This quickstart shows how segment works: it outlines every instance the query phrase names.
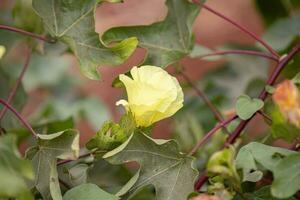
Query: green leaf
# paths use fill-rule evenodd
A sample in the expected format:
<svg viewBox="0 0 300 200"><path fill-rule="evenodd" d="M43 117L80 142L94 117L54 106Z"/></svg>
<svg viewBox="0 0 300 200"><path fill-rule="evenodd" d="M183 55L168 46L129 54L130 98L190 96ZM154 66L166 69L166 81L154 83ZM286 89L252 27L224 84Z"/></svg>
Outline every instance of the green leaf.
<svg viewBox="0 0 300 200"><path fill-rule="evenodd" d="M249 179L249 175L253 173L259 173L259 166L263 166L266 169L272 171L275 169L277 164L285 157L296 153L296 152L281 148L269 146L260 143L254 142L252 142L242 147L239 151L236 158L236 165L237 169L242 169L243 173L243 181L252 181L256 182L257 181L261 178L258 174L258 176L252 177Z"/></svg>
<svg viewBox="0 0 300 200"><path fill-rule="evenodd" d="M81 72L89 78L97 80L100 78L97 72L97 66L106 64L111 65L117 65L122 63L132 54L136 47L138 42L136 38L132 37L124 40L110 48L102 44L99 38L99 34L95 32L95 21L94 16L96 7L99 2L104 2L101 0L71 0L67 1L63 0L54 1L44 0L33 0L33 6L38 15L42 18L46 29L50 34L58 40L63 42L69 46L79 60ZM109 1L112 2L119 2L117 1Z"/></svg>
<svg viewBox="0 0 300 200"><path fill-rule="evenodd" d="M300 188L300 153L296 153L288 156L282 159L275 167L273 171L274 179L273 184L272 182L271 192L273 196L280 198L287 198L293 196Z"/></svg>
<svg viewBox="0 0 300 200"><path fill-rule="evenodd" d="M270 186L266 186L261 188L260 189L255 191L252 193L246 193L245 196L248 200L279 200L279 199L272 196L270 190ZM243 198L238 195L236 195L233 200L244 200L244 198ZM280 199L283 200L296 200L295 198L291 197L286 199Z"/></svg>
<svg viewBox="0 0 300 200"><path fill-rule="evenodd" d="M118 192L123 185L129 180L132 174L126 166L120 165L112 165L110 164L106 161L102 159L96 159L92 166L93 167L88 170L88 182L96 184L107 191L114 193L114 194Z"/></svg>
<svg viewBox="0 0 300 200"><path fill-rule="evenodd" d="M118 200L119 198L113 195L106 192L94 184L83 184L81 185L80 185L71 189L72 190L67 191L63 198L63 200L101 200Z"/></svg>
<svg viewBox="0 0 300 200"><path fill-rule="evenodd" d="M251 99L249 96L245 95L242 95L238 97L236 104L236 112L239 117L240 118L244 120L250 119L252 116L264 106L264 102L262 100L255 98Z"/></svg>
<svg viewBox="0 0 300 200"><path fill-rule="evenodd" d="M143 48L147 49L147 57L143 63L163 67L165 67L179 60L188 54L191 50L194 43L192 35L192 25L199 12L199 6L191 4L187 1L167 0L166 4L168 8L168 15L163 21L154 23L149 25L126 27L121 27L113 28L104 33L102 38L105 43L109 43L115 41L119 41L126 38L136 36L139 40L139 46Z"/></svg>
<svg viewBox="0 0 300 200"><path fill-rule="evenodd" d="M198 173L193 167L193 158L187 157L180 153L176 142L172 140L168 141L162 140L155 140L142 133L134 133L127 141L117 148L104 155L103 158L112 164L120 164L132 161L137 161L140 165L139 175L136 175L136 180L132 182L132 187L127 191L128 196L132 196L136 192L148 185L153 185L156 190L156 200L163 200L169 199L176 200L181 200L186 199L188 195L192 192L195 179Z"/></svg>
<svg viewBox="0 0 300 200"><path fill-rule="evenodd" d="M270 27L265 34L263 38L270 45L275 49L278 50L283 50L289 46L291 44L295 37L300 35L300 16L298 15L295 16L279 20Z"/></svg>
<svg viewBox="0 0 300 200"><path fill-rule="evenodd" d="M40 192L44 199L49 200L53 198L54 200L61 199L61 195L59 186L56 166L57 162L57 158L64 159L74 159L78 158L79 150L79 133L75 130L70 129L65 131L55 133L47 135L38 135L38 146L30 148L27 152L27 157L31 158L36 174L35 180L29 184L33 187L36 187L39 192Z"/></svg>
<svg viewBox="0 0 300 200"><path fill-rule="evenodd" d="M25 181L34 179L34 174L33 169L31 163L27 160L22 159L18 151L16 143L16 137L12 135L6 135L1 137L0 138L0 199L5 198L5 199L14 198L18 199L24 197L23 200L34 200L28 188Z"/></svg>

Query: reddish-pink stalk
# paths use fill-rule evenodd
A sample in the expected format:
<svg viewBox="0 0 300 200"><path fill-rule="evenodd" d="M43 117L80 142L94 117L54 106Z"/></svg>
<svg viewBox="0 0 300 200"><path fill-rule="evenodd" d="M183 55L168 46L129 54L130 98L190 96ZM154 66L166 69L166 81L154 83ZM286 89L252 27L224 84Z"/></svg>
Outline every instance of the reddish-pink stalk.
<svg viewBox="0 0 300 200"><path fill-rule="evenodd" d="M18 33L24 35L40 40L44 42L50 43L54 43L55 41L56 40L52 40L42 36L29 32L28 32L24 30L13 27L8 26L4 25L0 25L0 29L9 31Z"/></svg>
<svg viewBox="0 0 300 200"><path fill-rule="evenodd" d="M35 132L31 126L21 114L17 111L9 104L4 100L2 99L0 99L0 104L1 104L8 108L11 112L15 114L15 115L22 123L32 134L36 139L38 137L36 132Z"/></svg>
<svg viewBox="0 0 300 200"><path fill-rule="evenodd" d="M30 60L31 56L31 50L28 50L26 57L26 59L21 72L13 87L10 92L6 102L9 104L13 101L12 100L14 97L16 93L19 86L20 85L24 75L29 65ZM7 107L4 107L0 112L0 121L1 121L5 114L7 110Z"/></svg>
<svg viewBox="0 0 300 200"><path fill-rule="evenodd" d="M297 53L300 52L300 43L299 43L288 53L289 54L282 59L281 59L277 66L273 72L270 76L266 84L267 85L274 85L275 82L284 68L284 67L288 65L288 64ZM249 119L247 120L242 120L237 127L229 137L223 147L224 148L228 147L229 145L233 144L240 135L248 123L253 119L254 115ZM208 179L209 178L205 175L199 177L195 184L195 190L199 190ZM264 87L259 97L263 101L267 99L268 93Z"/></svg>
<svg viewBox="0 0 300 200"><path fill-rule="evenodd" d="M202 139L201 137L201 141L200 139L188 154L189 155L191 156L192 155L196 153L198 149L210 139L218 130L224 127L237 118L237 116L234 116L230 118L220 123L219 123L212 129L207 133L206 133Z"/></svg>
<svg viewBox="0 0 300 200"><path fill-rule="evenodd" d="M248 55L253 56L257 56L269 59L270 60L277 62L279 62L279 59L276 57L275 56L260 52L247 50L230 50L226 51L219 51L207 54L202 55L197 57L198 58L203 58L215 56L221 55L234 54Z"/></svg>
<svg viewBox="0 0 300 200"><path fill-rule="evenodd" d="M265 47L271 54L278 58L280 57L276 51L269 45L264 41L257 35L246 28L242 25L229 18L221 13L213 9L205 4L202 3L197 0L193 0L193 4L194 3L201 6L203 8L218 16L222 18L228 22L232 24L239 29L250 36Z"/></svg>

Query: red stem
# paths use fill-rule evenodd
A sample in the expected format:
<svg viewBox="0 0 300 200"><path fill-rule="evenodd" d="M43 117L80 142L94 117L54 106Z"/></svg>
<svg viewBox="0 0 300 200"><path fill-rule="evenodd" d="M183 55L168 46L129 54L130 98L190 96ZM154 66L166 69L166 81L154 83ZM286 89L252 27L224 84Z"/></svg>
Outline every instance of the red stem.
<svg viewBox="0 0 300 200"><path fill-rule="evenodd" d="M24 30L13 27L8 26L4 25L0 25L0 29L5 30L6 30L18 33L24 35L40 40L48 43L54 43L55 41L56 40L49 39L45 37L29 32L28 32Z"/></svg>
<svg viewBox="0 0 300 200"><path fill-rule="evenodd" d="M17 112L19 111L17 111L9 104L4 100L2 99L0 99L0 104L4 105L6 107L15 114L15 115L23 124L33 135L36 139L38 137L36 132L35 132L31 126L20 113Z"/></svg>
<svg viewBox="0 0 300 200"><path fill-rule="evenodd" d="M218 124L212 129L207 133L205 134L203 138L201 138L193 148L193 149L187 154L191 156L192 155L197 152L197 150L211 138L219 129L224 127L237 118L237 116L233 116L235 117L232 117L226 120L221 123Z"/></svg>
<svg viewBox="0 0 300 200"><path fill-rule="evenodd" d="M234 54L250 55L262 57L278 62L279 62L279 59L276 57L272 55L270 55L260 52L245 50L230 50L226 51L219 51L211 53L198 56L197 58L203 58L208 57L221 55Z"/></svg>
<svg viewBox="0 0 300 200"><path fill-rule="evenodd" d="M277 66L273 72L270 76L266 84L272 86L284 68L300 50L300 43L299 43L289 52L287 56L280 60L280 61ZM241 121L239 125L237 127L229 137L223 147L224 148L228 147L229 145L233 144L240 135L246 126L251 120L254 116L254 114L250 119ZM199 178L195 184L195 190L199 190L207 180L209 178L208 177L204 175L200 177ZM268 93L264 87L259 97L263 101L267 98L268 94Z"/></svg>
<svg viewBox="0 0 300 200"><path fill-rule="evenodd" d="M205 9L218 16L222 18L228 22L232 24L239 29L253 38L260 43L267 49L268 49L271 54L278 58L280 57L276 51L269 45L264 41L257 35L254 33L250 31L242 25L240 24L239 24L231 19L215 10L208 6L199 2L199 0L193 0L193 4L194 3L201 6Z"/></svg>
<svg viewBox="0 0 300 200"><path fill-rule="evenodd" d="M19 76L10 93L9 94L8 98L6 102L9 104L10 104L16 93L19 86L20 85L24 75L29 65L30 60L31 56L31 51L30 49L27 53L26 59L21 72ZM5 114L7 110L7 107L4 107L0 112L0 121L1 121Z"/></svg>

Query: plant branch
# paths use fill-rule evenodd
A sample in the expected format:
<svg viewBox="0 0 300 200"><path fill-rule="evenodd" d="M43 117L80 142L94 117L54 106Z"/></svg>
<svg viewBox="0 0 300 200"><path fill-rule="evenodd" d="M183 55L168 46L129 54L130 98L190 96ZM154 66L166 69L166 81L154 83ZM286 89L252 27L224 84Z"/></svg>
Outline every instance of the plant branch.
<svg viewBox="0 0 300 200"><path fill-rule="evenodd" d="M203 58L215 56L222 55L233 54L248 55L253 56L257 56L269 59L270 60L277 62L279 62L279 58L274 56L275 55L271 55L264 53L256 51L244 50L229 50L227 51L219 51L207 54L201 55L202 56L197 56L197 58Z"/></svg>
<svg viewBox="0 0 300 200"><path fill-rule="evenodd" d="M38 137L36 132L35 132L31 126L21 114L17 111L9 104L4 100L2 99L0 99L0 104L4 105L6 107L12 112L15 114L15 115L22 123L33 135L36 139Z"/></svg>
<svg viewBox="0 0 300 200"><path fill-rule="evenodd" d="M4 25L0 25L0 29L9 31L18 33L24 35L37 39L44 42L51 43L55 43L55 40L46 38L47 37L42 36L29 32L28 32L24 30L13 27L8 26Z"/></svg>
<svg viewBox="0 0 300 200"><path fill-rule="evenodd" d="M24 75L29 65L30 60L31 56L31 50L28 50L26 57L26 59L21 72L17 80L16 81L16 82L10 92L8 98L6 102L9 104L10 104L16 93L19 86L20 85ZM0 121L1 121L5 114L7 110L7 107L4 107L0 112Z"/></svg>
<svg viewBox="0 0 300 200"><path fill-rule="evenodd" d="M202 6L202 8L203 8L218 16L222 18L228 22L232 24L239 29L253 38L258 42L264 46L271 54L278 58L280 57L276 51L269 45L264 41L257 35L246 28L242 25L236 22L224 15L215 10L208 6L200 2L198 1L200 0L192 0L192 2L198 5Z"/></svg>
<svg viewBox="0 0 300 200"><path fill-rule="evenodd" d="M273 72L267 81L266 85L268 85L273 86L276 80L277 79L284 68L284 67L288 65L288 64L299 51L300 53L300 43L298 43L288 54L288 55L282 58ZM242 120L237 127L229 137L223 147L224 148L228 147L229 145L233 144L240 135L248 123L253 119L254 115L249 119L247 120ZM200 177L199 178L195 184L195 190L199 190L207 180L209 178L208 177L204 175ZM259 96L259 100L260 99L264 101L267 97L268 93L264 87L262 91Z"/></svg>
<svg viewBox="0 0 300 200"><path fill-rule="evenodd" d="M211 138L218 130L224 127L237 118L237 116L233 116L235 117L232 117L220 123L219 123L212 129L207 133L206 133L202 139L201 137L201 141L200 139L188 154L189 155L191 156L192 155L197 152L197 150Z"/></svg>

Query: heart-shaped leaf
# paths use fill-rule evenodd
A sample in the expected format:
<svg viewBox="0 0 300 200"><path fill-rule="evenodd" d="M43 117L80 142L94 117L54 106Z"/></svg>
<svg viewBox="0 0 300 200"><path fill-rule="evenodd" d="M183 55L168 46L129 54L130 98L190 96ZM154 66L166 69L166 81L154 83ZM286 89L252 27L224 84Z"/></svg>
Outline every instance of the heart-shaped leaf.
<svg viewBox="0 0 300 200"><path fill-rule="evenodd" d="M238 97L236 104L236 112L239 117L244 120L250 119L253 115L255 113L260 110L264 106L264 102L261 100L256 98L252 99L248 96L246 95L242 95Z"/></svg>

